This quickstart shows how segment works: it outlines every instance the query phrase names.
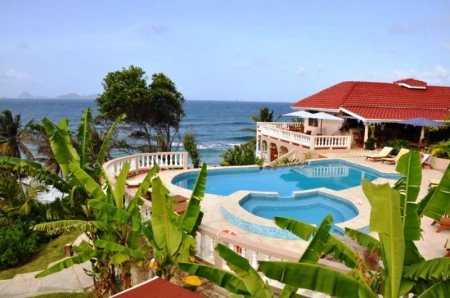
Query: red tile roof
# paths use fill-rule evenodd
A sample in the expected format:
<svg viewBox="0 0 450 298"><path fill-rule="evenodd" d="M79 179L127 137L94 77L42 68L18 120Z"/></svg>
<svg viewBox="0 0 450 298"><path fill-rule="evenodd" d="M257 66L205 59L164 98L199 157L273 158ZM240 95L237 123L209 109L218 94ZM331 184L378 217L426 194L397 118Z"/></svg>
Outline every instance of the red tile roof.
<svg viewBox="0 0 450 298"><path fill-rule="evenodd" d="M428 86L426 82L410 79L406 79L390 83L364 82L357 82L353 81L340 83L323 90L293 104L292 108L311 110L327 110L336 112L340 110L354 114L366 120L392 120L392 121L423 116L435 120L443 120L450 116L450 87L438 86Z"/></svg>
<svg viewBox="0 0 450 298"><path fill-rule="evenodd" d="M112 296L111 298L133 298L137 297L156 298L181 298L179 297L188 298L199 298L204 297L196 293L183 288L181 286L175 285L161 278L153 278L155 279L148 280L131 288L119 293Z"/></svg>

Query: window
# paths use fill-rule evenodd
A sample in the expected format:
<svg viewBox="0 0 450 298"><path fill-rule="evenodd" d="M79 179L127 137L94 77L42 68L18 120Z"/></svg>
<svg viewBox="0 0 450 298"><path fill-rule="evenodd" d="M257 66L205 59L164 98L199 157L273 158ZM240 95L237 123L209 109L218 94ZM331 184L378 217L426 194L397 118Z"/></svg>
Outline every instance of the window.
<svg viewBox="0 0 450 298"><path fill-rule="evenodd" d="M310 118L308 118L308 126L314 127L318 127L318 119Z"/></svg>

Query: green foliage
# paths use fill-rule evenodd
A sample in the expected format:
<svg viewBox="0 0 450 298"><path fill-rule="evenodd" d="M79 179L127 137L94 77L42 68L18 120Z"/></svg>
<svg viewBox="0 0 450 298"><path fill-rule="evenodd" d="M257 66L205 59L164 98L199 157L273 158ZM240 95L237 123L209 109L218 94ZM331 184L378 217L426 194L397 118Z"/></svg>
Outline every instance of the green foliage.
<svg viewBox="0 0 450 298"><path fill-rule="evenodd" d="M387 140L385 144L385 146L392 147L393 149L390 154L397 155L401 148L409 149L413 149L412 148L410 144L407 140L401 139L396 139L394 140Z"/></svg>
<svg viewBox="0 0 450 298"><path fill-rule="evenodd" d="M12 213L2 220L4 221L0 226L0 251L2 252L0 255L0 270L2 270L22 265L26 263L37 253L43 249L50 238L46 234L45 232L34 231L29 228L39 220L45 220L45 207L38 202L35 202L31 205L29 214L25 216Z"/></svg>
<svg viewBox="0 0 450 298"><path fill-rule="evenodd" d="M246 144L242 144L240 145L236 145L220 155L224 159L221 163L222 166L228 166L247 165L262 164L262 161L257 157L255 155L253 146Z"/></svg>
<svg viewBox="0 0 450 298"><path fill-rule="evenodd" d="M292 164L296 164L300 162L298 159L292 158L291 159L286 157L280 160L276 160L275 164L276 166L280 166Z"/></svg>
<svg viewBox="0 0 450 298"><path fill-rule="evenodd" d="M449 140L439 142L439 143L434 144L430 145L429 150L433 156L440 158L450 159L450 139L447 139Z"/></svg>
<svg viewBox="0 0 450 298"><path fill-rule="evenodd" d="M203 214L200 210L200 203L204 195L206 185L207 167L204 163L199 173L187 206L185 211L181 216L173 212L173 199L170 198L169 191L162 183L158 177L153 180L152 185L152 207L153 215L150 223L153 237L147 239L152 243L157 266L153 266L154 273L164 278L170 280L173 275L175 267L179 262L188 262L192 252L195 248L196 243L195 238L196 231L202 220Z"/></svg>
<svg viewBox="0 0 450 298"><path fill-rule="evenodd" d="M122 70L108 73L103 82L104 91L96 100L100 113L99 117L104 119L113 120L123 113L127 115L126 122L139 128L139 132L133 132L133 137L143 139L146 143L148 152L156 151L157 148L161 151L171 151L174 138L179 135L179 125L184 114L182 106L185 100L183 96L176 88L175 83L162 73L152 75L152 81L148 86L145 72L140 68L132 65L127 69L122 67Z"/></svg>
<svg viewBox="0 0 450 298"><path fill-rule="evenodd" d="M197 144L195 135L191 133L189 133L184 136L182 143L184 148L188 153L191 158L193 165L194 168L198 168L200 164L200 156L199 152L197 148Z"/></svg>
<svg viewBox="0 0 450 298"><path fill-rule="evenodd" d="M376 141L375 138L371 137L367 139L364 143L364 149L367 150L374 150L375 148Z"/></svg>
<svg viewBox="0 0 450 298"><path fill-rule="evenodd" d="M10 110L4 110L0 115L0 155L4 155L9 156L16 157L20 158L23 152L28 159L33 159L33 155L29 149L25 144L28 138L26 134L26 129L27 123L24 128L21 122L21 115L13 116Z"/></svg>

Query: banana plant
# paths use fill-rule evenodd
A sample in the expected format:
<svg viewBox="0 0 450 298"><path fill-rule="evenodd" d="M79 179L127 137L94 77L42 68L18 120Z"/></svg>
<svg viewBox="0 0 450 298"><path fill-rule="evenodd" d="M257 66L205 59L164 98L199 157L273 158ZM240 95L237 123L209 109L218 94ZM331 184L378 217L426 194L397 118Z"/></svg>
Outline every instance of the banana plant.
<svg viewBox="0 0 450 298"><path fill-rule="evenodd" d="M227 263L229 267L235 274L221 269L199 264L192 264L186 263L180 264L180 268L190 273L201 276L237 295L241 295L245 297L273 297L274 293L271 291L266 282L262 280L256 270L251 267L249 261L220 243L215 249L219 254ZM329 233L333 220L331 216L327 216L322 223L319 228L303 222L291 219L280 217L275 217L275 223L280 227L288 230L304 240L310 240L308 247L299 259L299 263L293 263L300 266L303 264L316 264L323 254L334 253L335 258L341 260L350 267L356 267L358 258L354 251ZM298 289L298 285L287 283L278 297L292 297ZM260 262L260 266L259 270L271 267L275 270L280 268L285 263L273 262Z"/></svg>
<svg viewBox="0 0 450 298"><path fill-rule="evenodd" d="M200 209L200 204L205 192L206 186L207 168L206 164L203 164L196 181L185 211L181 216L173 212L173 204L177 202L169 196L169 191L162 183L158 176L152 182L152 216L151 221L147 223L153 234L153 238L149 239L152 244L155 259L151 266L155 274L168 280L173 276L174 271L177 267L179 262L188 262L194 252L196 244L195 235L198 227L201 223L203 215Z"/></svg>
<svg viewBox="0 0 450 298"><path fill-rule="evenodd" d="M302 270L316 270L317 265L312 264L302 269L297 265L293 264L285 265L280 262L277 268L272 262L260 262L260 270L267 276L278 280L292 286L302 287L340 297L370 297L374 295L382 295L386 297L398 297L411 293L423 297L446 297L441 294L449 292L450 284L446 279L450 272L450 260L446 258L438 258L426 261L420 254L413 241L420 239L420 218L424 215L432 215L438 220L448 209L448 194L450 190L450 167L445 173L440 185L431 191L420 203L416 203L421 183L421 171L420 158L418 152L411 152L400 158L396 170L404 176L392 188L388 184L376 185L366 180L362 181L362 188L371 205L370 227L372 231L378 232L379 240L354 230L347 229L346 233L362 245L367 247L373 252L379 252L384 266L375 273L370 273L371 279L366 281L370 287L354 289L353 294L343 291L352 288L350 284L344 284L344 280L329 276L332 282L339 280L338 288L333 288L333 282L321 283L325 278L326 274L332 274L331 269L325 268L318 269L321 273L313 271L309 272L311 278L306 282L288 271L298 272ZM363 276L357 276L354 269L348 276L357 281L364 282Z"/></svg>
<svg viewBox="0 0 450 298"><path fill-rule="evenodd" d="M94 209L95 220L85 222L85 226L90 228L87 232L91 244L84 242L79 246L73 247L77 256L62 261L38 274L37 277L45 276L59 271L76 264L91 260L93 267L90 274L94 279L95 287L98 295L113 294L123 289L131 287L131 266L144 266L146 254L150 251L150 246L145 242L141 241L141 237L152 237L152 234L142 222L140 207L144 203L141 198L150 186L151 178L160 171L157 165L149 172L128 204L124 204L126 179L129 169L129 164L125 164L117 178L115 185L111 184L106 173L101 170L103 184L100 184L75 163L69 163L68 168L74 177L85 189L91 195L88 201L89 207ZM54 223L50 221L46 226L39 225L35 228L50 229ZM116 272L120 272L121 276L120 280L116 280Z"/></svg>

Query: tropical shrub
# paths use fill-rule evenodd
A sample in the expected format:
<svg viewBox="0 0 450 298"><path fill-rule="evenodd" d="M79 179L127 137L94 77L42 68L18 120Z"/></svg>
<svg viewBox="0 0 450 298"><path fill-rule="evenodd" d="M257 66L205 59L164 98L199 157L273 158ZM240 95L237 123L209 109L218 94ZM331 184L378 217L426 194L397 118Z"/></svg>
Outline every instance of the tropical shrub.
<svg viewBox="0 0 450 298"><path fill-rule="evenodd" d="M0 226L0 270L2 270L26 264L33 256L44 248L46 243L51 239L45 232L31 230L30 227L37 223L45 220L45 207L40 202L36 202L31 205L29 215L19 215L15 213L9 213L2 218L2 222Z"/></svg>
<svg viewBox="0 0 450 298"><path fill-rule="evenodd" d="M367 150L374 150L375 148L376 142L375 138L371 137L367 139L364 143L364 149Z"/></svg>
<svg viewBox="0 0 450 298"><path fill-rule="evenodd" d="M236 145L232 148L229 149L220 155L224 159L221 163L222 166L230 166L249 165L253 165L257 164L261 166L262 164L262 160L255 156L254 146L247 144L243 144L239 145Z"/></svg>
<svg viewBox="0 0 450 298"><path fill-rule="evenodd" d="M395 140L387 140L385 144L385 146L392 147L393 149L390 154L397 155L401 148L410 149L412 148L408 141L403 139L397 139Z"/></svg>
<svg viewBox="0 0 450 298"><path fill-rule="evenodd" d="M441 158L449 159L450 157L450 139L447 139L449 140L439 142L439 143L434 144L430 145L429 149L431 154L436 157Z"/></svg>
<svg viewBox="0 0 450 298"><path fill-rule="evenodd" d="M337 238L329 233L332 221L331 216L327 216L318 229L298 221L284 218L275 218L275 223L280 227L288 230L304 240L313 236L306 250L297 262L271 261L260 261L258 270L264 273L267 278L278 280L286 285L279 297L292 297L299 287L328 294L334 297L412 297L450 297L450 283L448 279L450 272L450 258L438 258L426 260L421 256L414 242L421 239L420 219L423 215L437 220L450 210L448 195L450 191L450 165L447 169L439 185L430 189L428 193L420 202L416 203L422 178L420 156L417 151L411 151L400 158L395 170L404 176L392 187L388 183L379 185L374 184L364 179L362 185L364 193L371 204L370 229L378 234L378 239L355 230L346 229L346 234L371 251L381 256L382 266L372 269L353 251ZM236 274L224 272L219 269L197 264L181 264L179 268L208 279L233 293L251 297L272 297L270 292L262 291L266 285L244 258L220 245L216 249ZM350 269L347 274L316 264L322 255L334 253L334 258L340 260Z"/></svg>
<svg viewBox="0 0 450 298"><path fill-rule="evenodd" d="M197 148L197 144L195 135L193 133L189 133L184 136L182 143L184 148L188 153L191 158L193 165L194 168L199 168L200 162L200 156L199 152Z"/></svg>

